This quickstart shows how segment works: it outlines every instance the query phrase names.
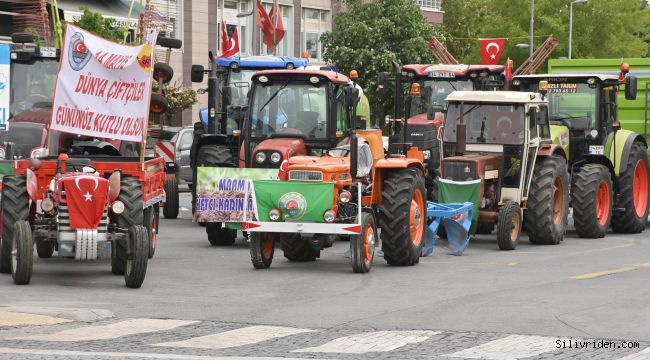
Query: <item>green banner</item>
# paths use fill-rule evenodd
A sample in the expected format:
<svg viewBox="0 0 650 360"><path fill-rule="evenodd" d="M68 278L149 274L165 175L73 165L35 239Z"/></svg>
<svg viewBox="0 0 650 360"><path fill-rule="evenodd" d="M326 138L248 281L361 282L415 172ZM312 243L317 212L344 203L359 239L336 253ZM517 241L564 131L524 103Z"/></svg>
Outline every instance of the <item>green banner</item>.
<svg viewBox="0 0 650 360"><path fill-rule="evenodd" d="M437 180L438 188L438 202L443 203L455 203L472 202L474 205L474 209L470 233L475 235L478 218L478 205L480 197L480 180L466 181L455 181L440 179Z"/></svg>
<svg viewBox="0 0 650 360"><path fill-rule="evenodd" d="M0 177L1 177L5 175L13 175L15 172L14 165L14 161L0 161Z"/></svg>
<svg viewBox="0 0 650 360"><path fill-rule="evenodd" d="M270 221L268 214L271 209L278 208L282 213L282 221L324 222L323 216L326 211L332 208L334 187L334 183L309 182L287 181L271 181L253 180L258 214L260 221Z"/></svg>

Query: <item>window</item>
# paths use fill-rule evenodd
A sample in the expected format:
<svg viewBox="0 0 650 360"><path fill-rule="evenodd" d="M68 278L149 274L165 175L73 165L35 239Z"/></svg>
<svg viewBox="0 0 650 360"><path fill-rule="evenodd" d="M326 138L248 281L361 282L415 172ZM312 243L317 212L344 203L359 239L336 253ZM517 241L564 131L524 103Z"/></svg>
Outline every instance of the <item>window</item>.
<svg viewBox="0 0 650 360"><path fill-rule="evenodd" d="M306 51L310 60L321 61L322 59L322 49L320 41L320 36L325 32L330 30L330 16L329 11L317 9L303 8L302 11L302 21L301 44L301 52Z"/></svg>
<svg viewBox="0 0 650 360"><path fill-rule="evenodd" d="M441 0L416 0L416 3L424 10L442 11L441 10Z"/></svg>
<svg viewBox="0 0 650 360"><path fill-rule="evenodd" d="M178 39L183 39L184 36L183 31L183 0L151 0L150 5L154 7L156 13L161 16L154 21L159 28L159 35L167 36ZM132 24L134 21L132 18Z"/></svg>
<svg viewBox="0 0 650 360"><path fill-rule="evenodd" d="M235 29L238 29L240 52L239 56L248 56L250 51L248 47L250 40L248 39L250 26L253 26L253 15L238 19L237 14L241 14L249 11L251 2L250 0L218 0L218 32L217 46L219 54L223 52L221 48L221 40L223 35L221 29L221 21L222 17L226 24L228 36L231 37Z"/></svg>
<svg viewBox="0 0 650 360"><path fill-rule="evenodd" d="M280 5L282 16L282 20L285 30L284 36L278 44L276 54L279 56L294 56L293 37L293 31L291 31L293 22L293 8L290 6ZM269 52L267 46L260 40L260 55L274 55L274 52ZM272 3L263 3L265 9L269 14L273 5ZM259 31L261 40L263 37L260 29Z"/></svg>
<svg viewBox="0 0 650 360"><path fill-rule="evenodd" d="M177 149L181 150L185 149L191 146L193 141L193 136L192 132L188 131L184 133L183 134L180 141L180 142Z"/></svg>

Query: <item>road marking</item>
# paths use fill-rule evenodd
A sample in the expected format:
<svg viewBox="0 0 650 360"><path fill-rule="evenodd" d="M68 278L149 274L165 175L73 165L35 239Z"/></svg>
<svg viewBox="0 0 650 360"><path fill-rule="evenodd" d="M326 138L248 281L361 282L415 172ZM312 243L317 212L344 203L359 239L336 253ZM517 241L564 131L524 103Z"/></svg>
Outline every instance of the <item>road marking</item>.
<svg viewBox="0 0 650 360"><path fill-rule="evenodd" d="M284 337L297 334L316 331L314 330L286 327L264 326L251 326L243 328L189 339L180 341L153 344L153 346L163 346L189 348L216 349L221 349L248 345L276 338Z"/></svg>
<svg viewBox="0 0 650 360"><path fill-rule="evenodd" d="M648 267L650 269L650 263L643 263L639 264L635 264L616 269L595 272L574 276L570 279L579 280L591 279L595 278L609 275L621 273Z"/></svg>
<svg viewBox="0 0 650 360"><path fill-rule="evenodd" d="M633 354L628 355L617 360L646 360L650 359L650 347L648 347L641 351Z"/></svg>
<svg viewBox="0 0 650 360"><path fill-rule="evenodd" d="M557 338L537 336L517 335L512 335L499 339L477 346L459 351L445 356L473 359L515 360L516 359L530 357L557 350L556 344Z"/></svg>
<svg viewBox="0 0 650 360"><path fill-rule="evenodd" d="M320 346L295 350L292 352L329 353L337 353L358 354L372 352L388 352L404 346L410 344L423 342L432 336L441 333L438 331L379 331L352 335L335 339Z"/></svg>
<svg viewBox="0 0 650 360"><path fill-rule="evenodd" d="M121 359L126 358L166 359L177 360L304 360L306 359L278 357L251 357L229 356L210 356L188 355L177 354L139 353L109 352L91 352L83 351L53 350L29 349L7 348L0 348L0 354L33 355L39 355L47 357L88 357L92 358L103 357L112 357Z"/></svg>
<svg viewBox="0 0 650 360"><path fill-rule="evenodd" d="M26 313L16 312L0 311L0 327L5 326L23 326L46 325L50 325L71 322L72 320L64 318L55 317L44 315Z"/></svg>
<svg viewBox="0 0 650 360"><path fill-rule="evenodd" d="M197 322L198 321L176 320L150 319L130 319L106 325L88 326L65 330L51 334L34 335L30 336L14 338L21 340L56 341L69 342L113 339L124 336L152 332L171 330L172 329Z"/></svg>

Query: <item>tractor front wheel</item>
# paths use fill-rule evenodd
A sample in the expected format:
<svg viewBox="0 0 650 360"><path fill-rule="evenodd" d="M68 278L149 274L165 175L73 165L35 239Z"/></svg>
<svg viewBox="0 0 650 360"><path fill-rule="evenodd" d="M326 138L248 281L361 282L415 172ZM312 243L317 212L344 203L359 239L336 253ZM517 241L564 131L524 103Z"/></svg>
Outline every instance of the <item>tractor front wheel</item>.
<svg viewBox="0 0 650 360"><path fill-rule="evenodd" d="M417 264L422 252L424 231L426 224L426 193L424 179L420 169L400 169L389 173L383 182L382 204L378 219L381 230L381 239L384 253L384 257L388 264L395 266L411 266Z"/></svg>
<svg viewBox="0 0 650 360"><path fill-rule="evenodd" d="M364 211L361 215L361 233L355 236L351 236L350 240L351 256L351 262L352 268L355 273L367 273L370 271L374 257L377 238L377 229L373 215Z"/></svg>
<svg viewBox="0 0 650 360"><path fill-rule="evenodd" d="M604 237L609 227L612 215L613 196L611 175L609 171L605 166L598 164L587 164L582 167L574 177L571 196L572 202L574 223L577 234L582 238L600 238Z"/></svg>
<svg viewBox="0 0 650 360"><path fill-rule="evenodd" d="M19 221L29 219L29 198L26 187L26 179L22 176L13 175L11 176L4 176L2 180L2 195L0 204L2 219L2 232L0 240L0 273L12 273L12 241L14 234L15 224Z"/></svg>
<svg viewBox="0 0 650 360"><path fill-rule="evenodd" d="M158 205L154 205L145 210L143 227L144 225L147 230L149 235L149 258L153 258L156 249L157 241L157 237L159 225L159 209Z"/></svg>
<svg viewBox="0 0 650 360"><path fill-rule="evenodd" d="M634 142L631 148L627 162L626 170L618 177L618 181L620 192L617 201L617 210L613 213L611 223L613 231L619 233L640 233L645 229L648 216L649 184L649 175L648 171L649 167L647 151L646 147L640 142Z"/></svg>
<svg viewBox="0 0 650 360"><path fill-rule="evenodd" d="M281 248L284 252L284 256L290 261L299 262L315 261L320 255L320 249L316 249L313 245L313 243L310 239L304 238L299 234L294 233L286 234L280 234Z"/></svg>
<svg viewBox="0 0 650 360"><path fill-rule="evenodd" d="M14 223L14 231L12 240L11 259L11 271L14 283L17 285L24 285L29 284L31 278L33 267L33 254L34 246L31 228L29 222L24 220Z"/></svg>
<svg viewBox="0 0 650 360"><path fill-rule="evenodd" d="M519 204L509 200L500 210L497 226L497 241L498 245L501 250L513 250L516 248L521 232L521 225L522 221L521 210Z"/></svg>
<svg viewBox="0 0 650 360"><path fill-rule="evenodd" d="M144 216L141 184L137 179L128 177L122 177L120 185L120 193L118 198L125 206L124 212L117 216L117 223L119 228L124 229L130 229L134 226L139 225L141 226L144 222ZM125 274L125 269L127 257L127 245L124 240L117 239L113 243L111 257L112 274L119 275Z"/></svg>
<svg viewBox="0 0 650 360"><path fill-rule="evenodd" d="M273 233L249 232L250 240L250 254L252 263L255 269L265 269L270 267L273 259L276 240L278 239L278 234Z"/></svg>
<svg viewBox="0 0 650 360"><path fill-rule="evenodd" d="M222 228L222 223L211 222L213 223L205 223L206 228L206 232L208 236L208 240L212 246L227 246L235 244L236 239L236 230L226 228Z"/></svg>
<svg viewBox="0 0 650 360"><path fill-rule="evenodd" d="M149 236L146 228L141 225L136 225L129 228L128 235L128 245L129 251L127 254L124 274L126 286L129 288L140 288L144 280L146 273L149 254Z"/></svg>
<svg viewBox="0 0 650 360"><path fill-rule="evenodd" d="M178 183L175 174L170 174L166 176L164 185L165 195L165 202L163 205L163 214L166 219L177 219L179 212L179 192Z"/></svg>
<svg viewBox="0 0 650 360"><path fill-rule="evenodd" d="M51 241L46 241L42 239L39 238L35 240L37 252L39 258L51 258L54 252L55 247L55 243Z"/></svg>

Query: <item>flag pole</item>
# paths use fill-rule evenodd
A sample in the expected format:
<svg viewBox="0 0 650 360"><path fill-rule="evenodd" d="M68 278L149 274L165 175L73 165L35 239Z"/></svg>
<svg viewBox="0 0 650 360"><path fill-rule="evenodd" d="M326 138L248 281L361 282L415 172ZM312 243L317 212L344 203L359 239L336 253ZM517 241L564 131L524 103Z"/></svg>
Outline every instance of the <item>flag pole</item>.
<svg viewBox="0 0 650 360"><path fill-rule="evenodd" d="M278 50L277 47L276 30L278 22L278 16L281 16L280 11L277 0L274 0L274 2L273 6L275 18L273 21L273 35L274 51L274 55L278 56L277 55Z"/></svg>
<svg viewBox="0 0 650 360"><path fill-rule="evenodd" d="M225 26L226 30L224 35L224 33L222 24L224 24L224 6L225 0L221 0L220 15L221 17L220 26L217 27L222 30L220 32L220 37L218 37L218 41L217 46L221 46L219 45L223 43L223 37L228 35L227 34L227 25ZM239 5L240 1L238 0L237 3L237 7L239 7ZM226 50L225 49L221 49L221 53L222 53Z"/></svg>

